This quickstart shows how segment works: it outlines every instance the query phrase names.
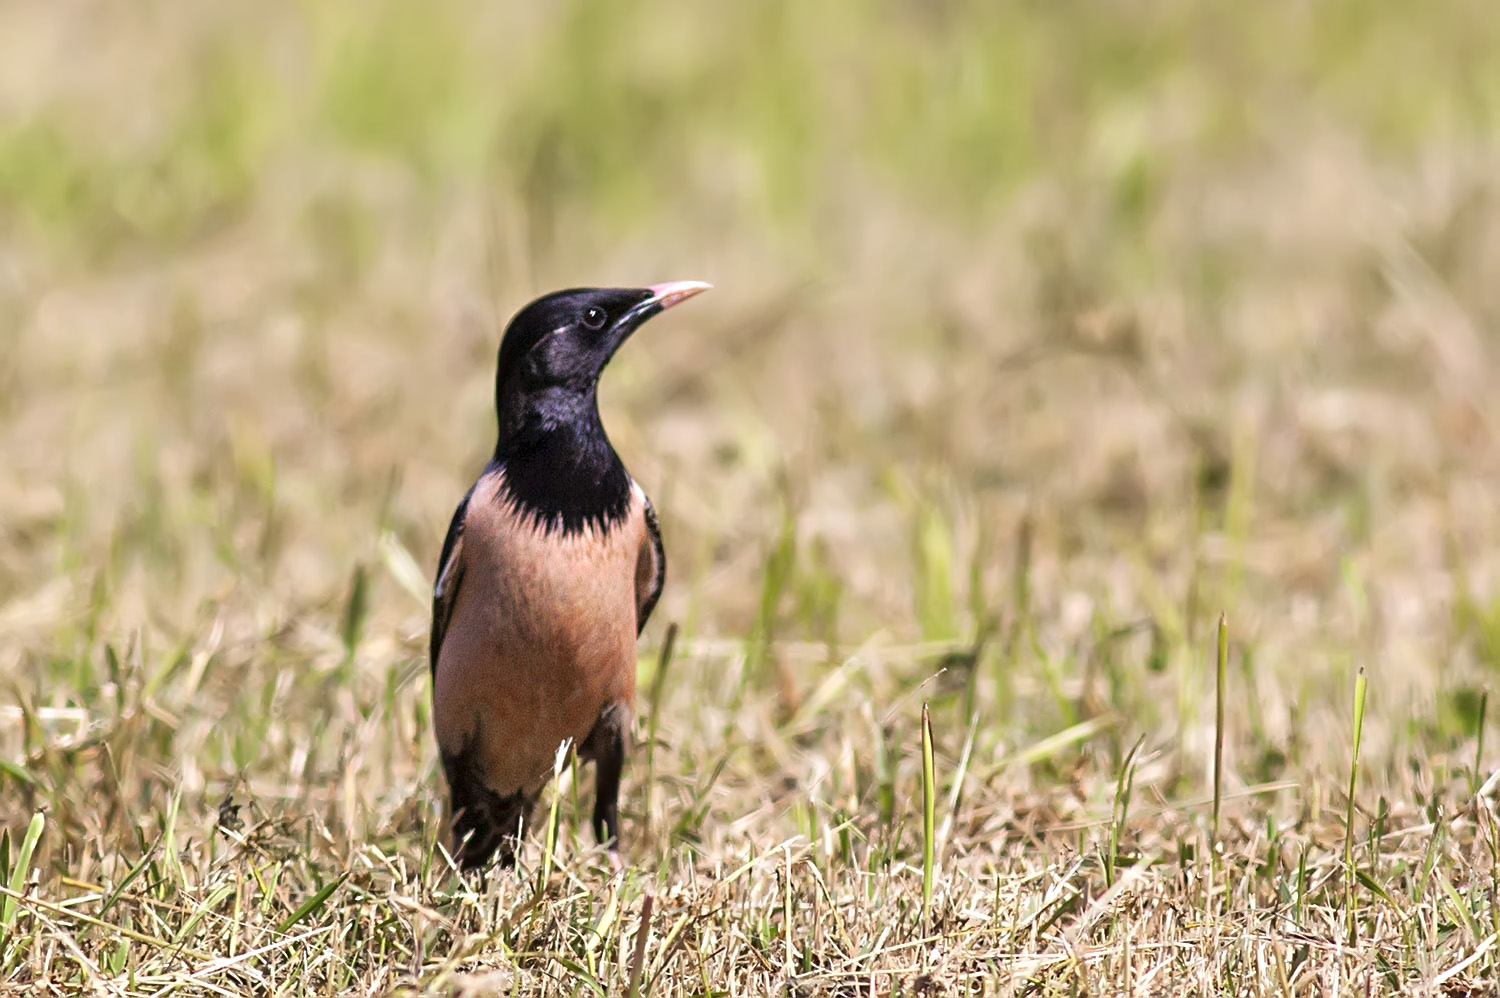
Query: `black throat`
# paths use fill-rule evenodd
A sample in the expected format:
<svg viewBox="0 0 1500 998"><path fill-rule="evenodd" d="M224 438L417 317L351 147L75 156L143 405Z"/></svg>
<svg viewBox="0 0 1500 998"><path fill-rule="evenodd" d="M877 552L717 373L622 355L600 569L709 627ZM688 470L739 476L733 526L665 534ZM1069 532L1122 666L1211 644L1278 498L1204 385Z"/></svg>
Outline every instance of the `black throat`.
<svg viewBox="0 0 1500 998"><path fill-rule="evenodd" d="M605 434L597 407L597 397L593 389L583 392L556 389L536 394L508 411L500 411L500 433L493 461L504 473L505 495L549 533L578 534L590 526L603 532L621 523L629 512L632 481Z"/></svg>

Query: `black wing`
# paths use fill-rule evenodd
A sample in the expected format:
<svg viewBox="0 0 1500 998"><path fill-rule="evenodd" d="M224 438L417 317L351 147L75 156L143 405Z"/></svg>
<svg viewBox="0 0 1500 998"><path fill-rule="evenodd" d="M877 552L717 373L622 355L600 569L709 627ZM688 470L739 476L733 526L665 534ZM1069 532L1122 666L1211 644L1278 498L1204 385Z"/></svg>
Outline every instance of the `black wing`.
<svg viewBox="0 0 1500 998"><path fill-rule="evenodd" d="M473 490L472 486L457 507L446 534L439 561L433 597L430 645L430 667L434 677L446 631L451 617L463 571L462 560L462 538L467 509Z"/></svg>
<svg viewBox="0 0 1500 998"><path fill-rule="evenodd" d="M649 555L650 563L639 567L637 574L637 612L638 636L643 630L659 599L664 586L666 570L666 563L658 518L649 498L642 494L647 535L641 554L643 562Z"/></svg>

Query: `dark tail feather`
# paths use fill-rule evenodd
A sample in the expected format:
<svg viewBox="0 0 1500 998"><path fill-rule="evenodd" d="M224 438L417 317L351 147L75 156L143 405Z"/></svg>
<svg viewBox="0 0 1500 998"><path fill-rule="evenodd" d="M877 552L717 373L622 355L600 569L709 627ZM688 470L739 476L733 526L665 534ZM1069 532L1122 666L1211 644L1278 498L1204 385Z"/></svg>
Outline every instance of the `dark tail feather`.
<svg viewBox="0 0 1500 998"><path fill-rule="evenodd" d="M462 869L471 870L486 866L493 856L501 866L513 866L516 847L529 821L536 800L520 792L507 796L496 794L470 775L463 756L453 757L445 755L443 759L451 794L453 849Z"/></svg>

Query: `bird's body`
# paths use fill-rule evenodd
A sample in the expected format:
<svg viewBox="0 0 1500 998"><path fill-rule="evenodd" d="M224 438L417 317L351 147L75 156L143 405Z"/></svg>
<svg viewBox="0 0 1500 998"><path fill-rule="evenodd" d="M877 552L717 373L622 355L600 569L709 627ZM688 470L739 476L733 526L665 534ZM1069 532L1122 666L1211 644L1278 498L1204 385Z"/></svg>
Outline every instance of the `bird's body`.
<svg viewBox="0 0 1500 998"><path fill-rule="evenodd" d="M654 511L641 488L631 479L602 431L594 390L599 372L625 336L652 314L706 286L683 283L633 291L581 290L541 298L513 319L502 346L496 386L500 433L494 458L459 506L448 530L434 593L431 658L437 739L452 798L454 845L464 867L481 866L497 852L505 863L533 805L552 774L558 748L569 741L597 765L596 832L613 846L618 839L616 800L635 697L635 642L663 587L665 563Z"/></svg>

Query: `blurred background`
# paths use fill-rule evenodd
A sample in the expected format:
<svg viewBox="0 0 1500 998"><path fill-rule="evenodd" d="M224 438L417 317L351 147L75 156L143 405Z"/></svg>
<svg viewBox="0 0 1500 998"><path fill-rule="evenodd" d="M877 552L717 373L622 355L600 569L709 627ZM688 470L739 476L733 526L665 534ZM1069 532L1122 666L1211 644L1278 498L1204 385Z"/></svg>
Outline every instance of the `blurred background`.
<svg viewBox="0 0 1500 998"><path fill-rule="evenodd" d="M507 317L533 296L563 286L707 279L717 290L645 328L608 371L601 399L613 441L661 510L672 572L644 651L643 683L666 620L682 623L681 698L728 708L735 675L769 716L795 716L840 660L857 648L899 650L853 683L859 698L893 705L941 667L983 705L992 743L1052 732L1108 709L1188 750L1171 766L1197 780L1210 731L1208 637L1220 609L1230 612L1246 710L1234 716L1245 780L1280 776L1317 714L1347 742L1348 685L1362 665L1388 714L1365 730L1376 770L1418 745L1452 747L1473 732L1479 693L1500 664L1500 512L1493 390L1500 296L1500 20L1483 0L1374 5L1358 0L1023 2L860 0L731 4L346 0L276 4L10 0L0 7L0 670L21 709L2 726L14 785L76 798L67 766L43 778L49 744L80 745L128 714L141 724L142 779L213 791L234 774L312 773L393 732L368 765L413 780L432 759L424 728L426 586L450 511L492 448L492 361Z"/></svg>

